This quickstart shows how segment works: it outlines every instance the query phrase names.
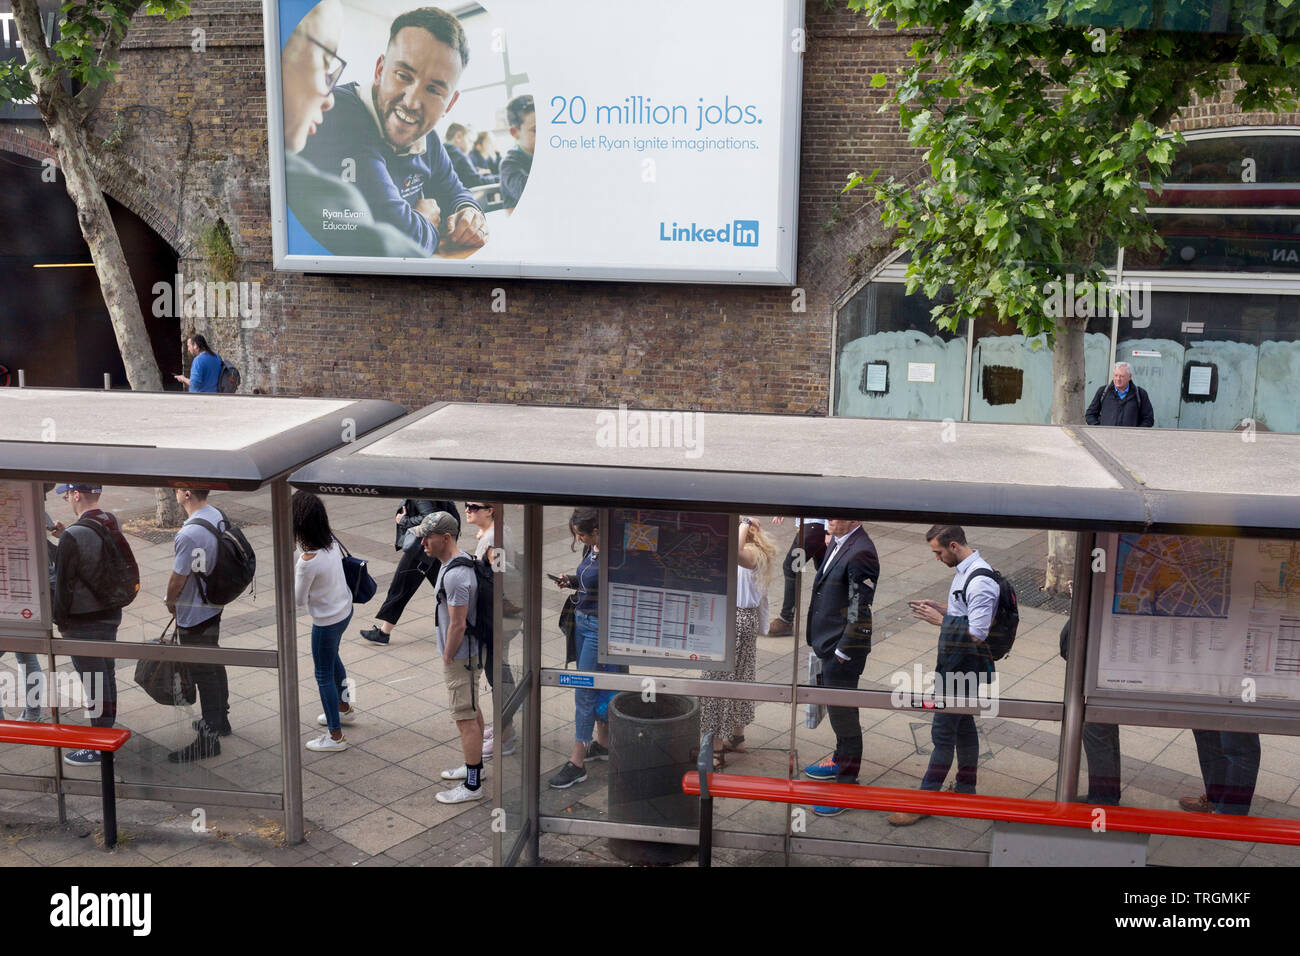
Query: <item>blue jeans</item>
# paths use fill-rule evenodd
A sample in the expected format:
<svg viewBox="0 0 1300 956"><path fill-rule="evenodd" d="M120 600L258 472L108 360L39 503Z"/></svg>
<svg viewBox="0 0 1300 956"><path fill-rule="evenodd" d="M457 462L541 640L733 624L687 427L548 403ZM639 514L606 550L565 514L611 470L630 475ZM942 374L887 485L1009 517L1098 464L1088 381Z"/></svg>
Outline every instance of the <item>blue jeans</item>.
<svg viewBox="0 0 1300 956"><path fill-rule="evenodd" d="M1259 735L1252 733L1193 730L1200 765L1207 797L1215 812L1248 816L1257 780L1261 754Z"/></svg>
<svg viewBox="0 0 1300 956"><path fill-rule="evenodd" d="M595 721L599 718L602 722L607 720L608 706L617 691L576 688L575 693L575 740L585 744L592 740ZM596 615L576 612L576 639L578 654L576 665L578 670L614 673L625 672L627 668L598 664L598 619Z"/></svg>
<svg viewBox="0 0 1300 956"><path fill-rule="evenodd" d="M72 656L72 661L83 682L87 704L87 714L99 714L90 718L91 726L111 729L115 725L117 702L117 686L115 672L115 659ZM120 610L99 620L74 622L60 627L60 632L65 639L115 641L122 619L122 614Z"/></svg>
<svg viewBox="0 0 1300 956"><path fill-rule="evenodd" d="M29 652L13 651L22 671L24 692L23 699L25 714L35 716L40 710L44 703L44 695L40 693L42 681L43 670L37 654Z"/></svg>
<svg viewBox="0 0 1300 956"><path fill-rule="evenodd" d="M958 766L954 790L958 793L975 794L979 752L979 742L974 716L969 714L962 715L936 712L933 719L931 736L933 747L930 762L921 785L922 790L937 791L941 789L951 767L955 750Z"/></svg>
<svg viewBox="0 0 1300 956"><path fill-rule="evenodd" d="M324 626L313 624L311 632L311 644L315 675L329 731L333 733L340 731L339 706L345 688L346 672L338 652L342 636L352 617L351 609L346 618L338 622Z"/></svg>

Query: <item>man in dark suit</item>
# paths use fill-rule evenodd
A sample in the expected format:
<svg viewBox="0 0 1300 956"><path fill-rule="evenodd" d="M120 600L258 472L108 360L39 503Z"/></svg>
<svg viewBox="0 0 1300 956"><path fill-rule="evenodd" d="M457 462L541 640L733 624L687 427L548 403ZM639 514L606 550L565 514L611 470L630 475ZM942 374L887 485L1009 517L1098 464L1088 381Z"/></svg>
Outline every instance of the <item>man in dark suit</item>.
<svg viewBox="0 0 1300 956"><path fill-rule="evenodd" d="M871 647L872 621L871 606L879 574L879 559L873 543L859 521L833 519L827 523L833 539L813 584L806 639L823 666L818 682L823 687L856 689ZM836 749L830 757L805 768L805 774L816 779L832 779L845 783L857 783L863 749L862 732L857 707L827 706L828 716L836 737ZM814 807L817 815L832 816L845 811L839 807Z"/></svg>

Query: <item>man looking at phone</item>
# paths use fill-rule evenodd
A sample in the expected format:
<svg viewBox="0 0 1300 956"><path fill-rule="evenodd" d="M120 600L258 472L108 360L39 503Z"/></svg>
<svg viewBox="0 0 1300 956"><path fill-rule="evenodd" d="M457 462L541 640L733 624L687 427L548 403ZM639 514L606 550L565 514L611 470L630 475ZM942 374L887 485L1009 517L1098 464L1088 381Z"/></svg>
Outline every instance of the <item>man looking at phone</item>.
<svg viewBox="0 0 1300 956"><path fill-rule="evenodd" d="M308 142L303 155L318 169L332 176L350 168L375 220L393 225L429 255L446 246L482 247L488 236L484 214L459 178L433 127L458 101L458 84L470 54L465 32L455 15L429 7L404 12L392 22L388 46L376 63L371 85L348 84L334 89L334 107L328 120Z"/></svg>
<svg viewBox="0 0 1300 956"><path fill-rule="evenodd" d="M940 679L950 674L993 675L993 660L983 644L987 639L999 601L1000 586L991 575L992 569L979 553L968 546L964 530L958 526L935 525L926 532L926 538L935 558L955 571L946 605L932 600L913 601L908 603L914 617L940 627L938 655L935 671L937 689ZM951 767L955 750L957 761L957 774L954 788L957 793L975 793L979 748L978 732L971 714L952 714L936 708L931 731L933 747L930 762L921 785L921 790L940 791ZM895 812L886 819L892 826L909 826L924 818L927 814ZM978 569L986 569L990 574L973 574Z"/></svg>

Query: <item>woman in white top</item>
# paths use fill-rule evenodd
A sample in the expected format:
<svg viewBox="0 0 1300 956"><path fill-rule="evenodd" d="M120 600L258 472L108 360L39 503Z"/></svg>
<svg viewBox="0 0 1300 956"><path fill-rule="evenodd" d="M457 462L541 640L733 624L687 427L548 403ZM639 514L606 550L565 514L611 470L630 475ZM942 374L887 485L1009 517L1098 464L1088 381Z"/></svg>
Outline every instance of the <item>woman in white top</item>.
<svg viewBox="0 0 1300 956"><path fill-rule="evenodd" d="M764 531L755 519L745 518L739 523L738 552L737 605L735 622L736 644L736 665L734 671L709 671L700 675L705 679L751 682L755 680L757 635L766 633L769 623L768 584L777 549L775 541ZM744 751L744 729L755 717L754 701L735 699L701 698L701 734L714 732L715 770L725 765L725 753Z"/></svg>
<svg viewBox="0 0 1300 956"><path fill-rule="evenodd" d="M345 698L346 671L338 654L341 638L353 614L352 595L347 586L343 570L341 548L331 532L325 507L318 497L306 491L296 491L292 498L293 535L300 550L295 567L295 597L298 608L305 607L312 618L311 644L316 679L324 709L317 722L327 727L327 733L306 743L308 750L329 752L348 749L341 727L342 722L352 723L356 712Z"/></svg>

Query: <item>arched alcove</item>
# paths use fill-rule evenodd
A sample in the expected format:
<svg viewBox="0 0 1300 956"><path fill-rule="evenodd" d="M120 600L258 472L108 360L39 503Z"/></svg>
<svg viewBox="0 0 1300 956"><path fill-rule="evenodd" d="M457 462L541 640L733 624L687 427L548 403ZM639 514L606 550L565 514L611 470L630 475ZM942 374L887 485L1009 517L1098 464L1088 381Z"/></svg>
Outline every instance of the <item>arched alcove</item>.
<svg viewBox="0 0 1300 956"><path fill-rule="evenodd" d="M15 371L23 368L28 386L101 387L106 372L115 386L126 386L125 370L91 258L78 226L75 207L65 190L61 176L53 177L39 158L0 150L0 216L8 226L0 235L0 336L0 363ZM174 284L178 260L176 252L149 224L110 196L106 198L129 266L154 353L166 385L181 366L179 319L153 316L154 283Z"/></svg>

